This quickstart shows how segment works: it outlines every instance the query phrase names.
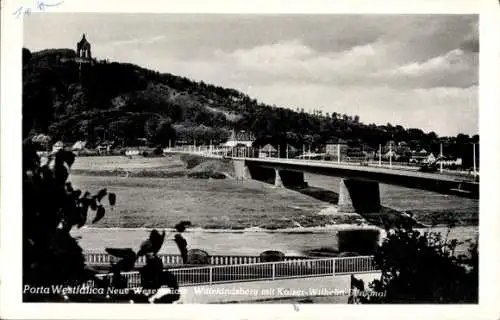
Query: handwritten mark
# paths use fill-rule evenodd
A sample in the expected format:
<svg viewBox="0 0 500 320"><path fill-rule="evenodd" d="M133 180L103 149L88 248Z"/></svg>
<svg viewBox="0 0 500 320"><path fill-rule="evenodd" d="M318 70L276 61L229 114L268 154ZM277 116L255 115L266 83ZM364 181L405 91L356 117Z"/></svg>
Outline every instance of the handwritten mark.
<svg viewBox="0 0 500 320"><path fill-rule="evenodd" d="M31 6L27 5L20 5L13 13L13 15L17 17L15 18L19 18L22 16L27 16L31 15L31 14L33 10L32 10ZM35 1L36 9L41 12L45 12L47 7L55 7L60 5L65 1L63 0L56 3L46 3L45 1L41 0L37 0Z"/></svg>

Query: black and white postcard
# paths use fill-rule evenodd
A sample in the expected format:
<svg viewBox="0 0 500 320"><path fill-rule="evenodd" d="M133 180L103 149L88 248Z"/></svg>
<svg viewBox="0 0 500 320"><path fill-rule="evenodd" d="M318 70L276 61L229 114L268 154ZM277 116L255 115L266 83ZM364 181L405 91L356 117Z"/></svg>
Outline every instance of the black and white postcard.
<svg viewBox="0 0 500 320"><path fill-rule="evenodd" d="M2 3L2 261L2 318L86 317L112 316L120 318L151 317L194 318L220 314L229 318L270 317L326 317L334 312L366 314L366 305L406 305L397 311L420 318L435 308L436 317L495 318L494 305L498 280L498 135L498 45L495 18L500 10L496 2L407 1L372 4L329 4L269 1L251 8L248 3L181 3L150 1L124 3L44 0Z"/></svg>

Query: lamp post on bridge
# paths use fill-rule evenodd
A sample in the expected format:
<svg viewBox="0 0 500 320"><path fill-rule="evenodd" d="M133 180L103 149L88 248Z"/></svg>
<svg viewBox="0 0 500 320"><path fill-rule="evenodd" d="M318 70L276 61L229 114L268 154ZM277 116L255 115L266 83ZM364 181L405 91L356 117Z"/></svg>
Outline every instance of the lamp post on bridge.
<svg viewBox="0 0 500 320"><path fill-rule="evenodd" d="M378 156L379 160L378 161L379 167L381 167L381 152L382 154L381 144L379 144L379 149Z"/></svg>
<svg viewBox="0 0 500 320"><path fill-rule="evenodd" d="M392 144L393 143L389 144L389 167L392 168Z"/></svg>
<svg viewBox="0 0 500 320"><path fill-rule="evenodd" d="M440 169L440 173L444 172L443 171L443 146L441 142L440 145L440 153L439 157Z"/></svg>
<svg viewBox="0 0 500 320"><path fill-rule="evenodd" d="M337 143L337 163L340 164L340 143Z"/></svg>
<svg viewBox="0 0 500 320"><path fill-rule="evenodd" d="M475 143L473 143L473 174L475 179L477 174L476 171L476 158Z"/></svg>

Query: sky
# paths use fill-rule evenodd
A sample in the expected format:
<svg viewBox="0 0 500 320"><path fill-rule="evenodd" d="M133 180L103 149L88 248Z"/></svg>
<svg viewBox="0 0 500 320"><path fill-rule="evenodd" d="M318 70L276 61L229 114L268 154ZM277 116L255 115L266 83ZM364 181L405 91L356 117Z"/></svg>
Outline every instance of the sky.
<svg viewBox="0 0 500 320"><path fill-rule="evenodd" d="M289 108L320 109L325 113L335 112L360 117L360 121L366 123L402 125L406 128L420 128L427 132L433 131L442 136L464 133L472 135L478 133L478 77L479 55L478 16L474 15L346 15L325 14L321 15L203 14L117 14L83 13L45 13L30 15L24 19L24 46L32 51L53 48L74 48L84 32L92 47L92 54L98 59L132 63L162 72L188 77L194 80L239 90L264 103Z"/></svg>

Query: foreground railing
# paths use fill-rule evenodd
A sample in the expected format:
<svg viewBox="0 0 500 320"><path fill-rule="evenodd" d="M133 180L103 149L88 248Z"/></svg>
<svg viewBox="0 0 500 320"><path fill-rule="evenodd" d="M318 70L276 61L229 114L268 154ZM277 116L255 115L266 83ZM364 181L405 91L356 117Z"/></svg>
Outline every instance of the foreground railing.
<svg viewBox="0 0 500 320"><path fill-rule="evenodd" d="M228 265L251 264L260 263L261 261L260 256L248 256L226 255L213 255L209 257L209 265ZM109 265L115 259L107 253L95 252L85 252L86 263L90 265L99 266ZM181 256L172 254L158 254L164 265L182 265L183 263ZM300 256L286 256L284 261L292 261L310 259L310 257ZM138 258L136 265L145 265L146 261L144 255Z"/></svg>
<svg viewBox="0 0 500 320"><path fill-rule="evenodd" d="M210 284L240 282L263 280L274 280L290 278L299 278L350 274L369 273L377 272L378 269L374 263L372 256L361 256L357 257L329 258L302 260L259 263L253 264L209 266L185 268L172 268L168 270L176 276L179 286L188 286ZM141 283L140 272L134 271L121 274L127 278L129 288L133 288L140 287ZM106 277L112 279L112 275L108 274L99 276L103 278Z"/></svg>

